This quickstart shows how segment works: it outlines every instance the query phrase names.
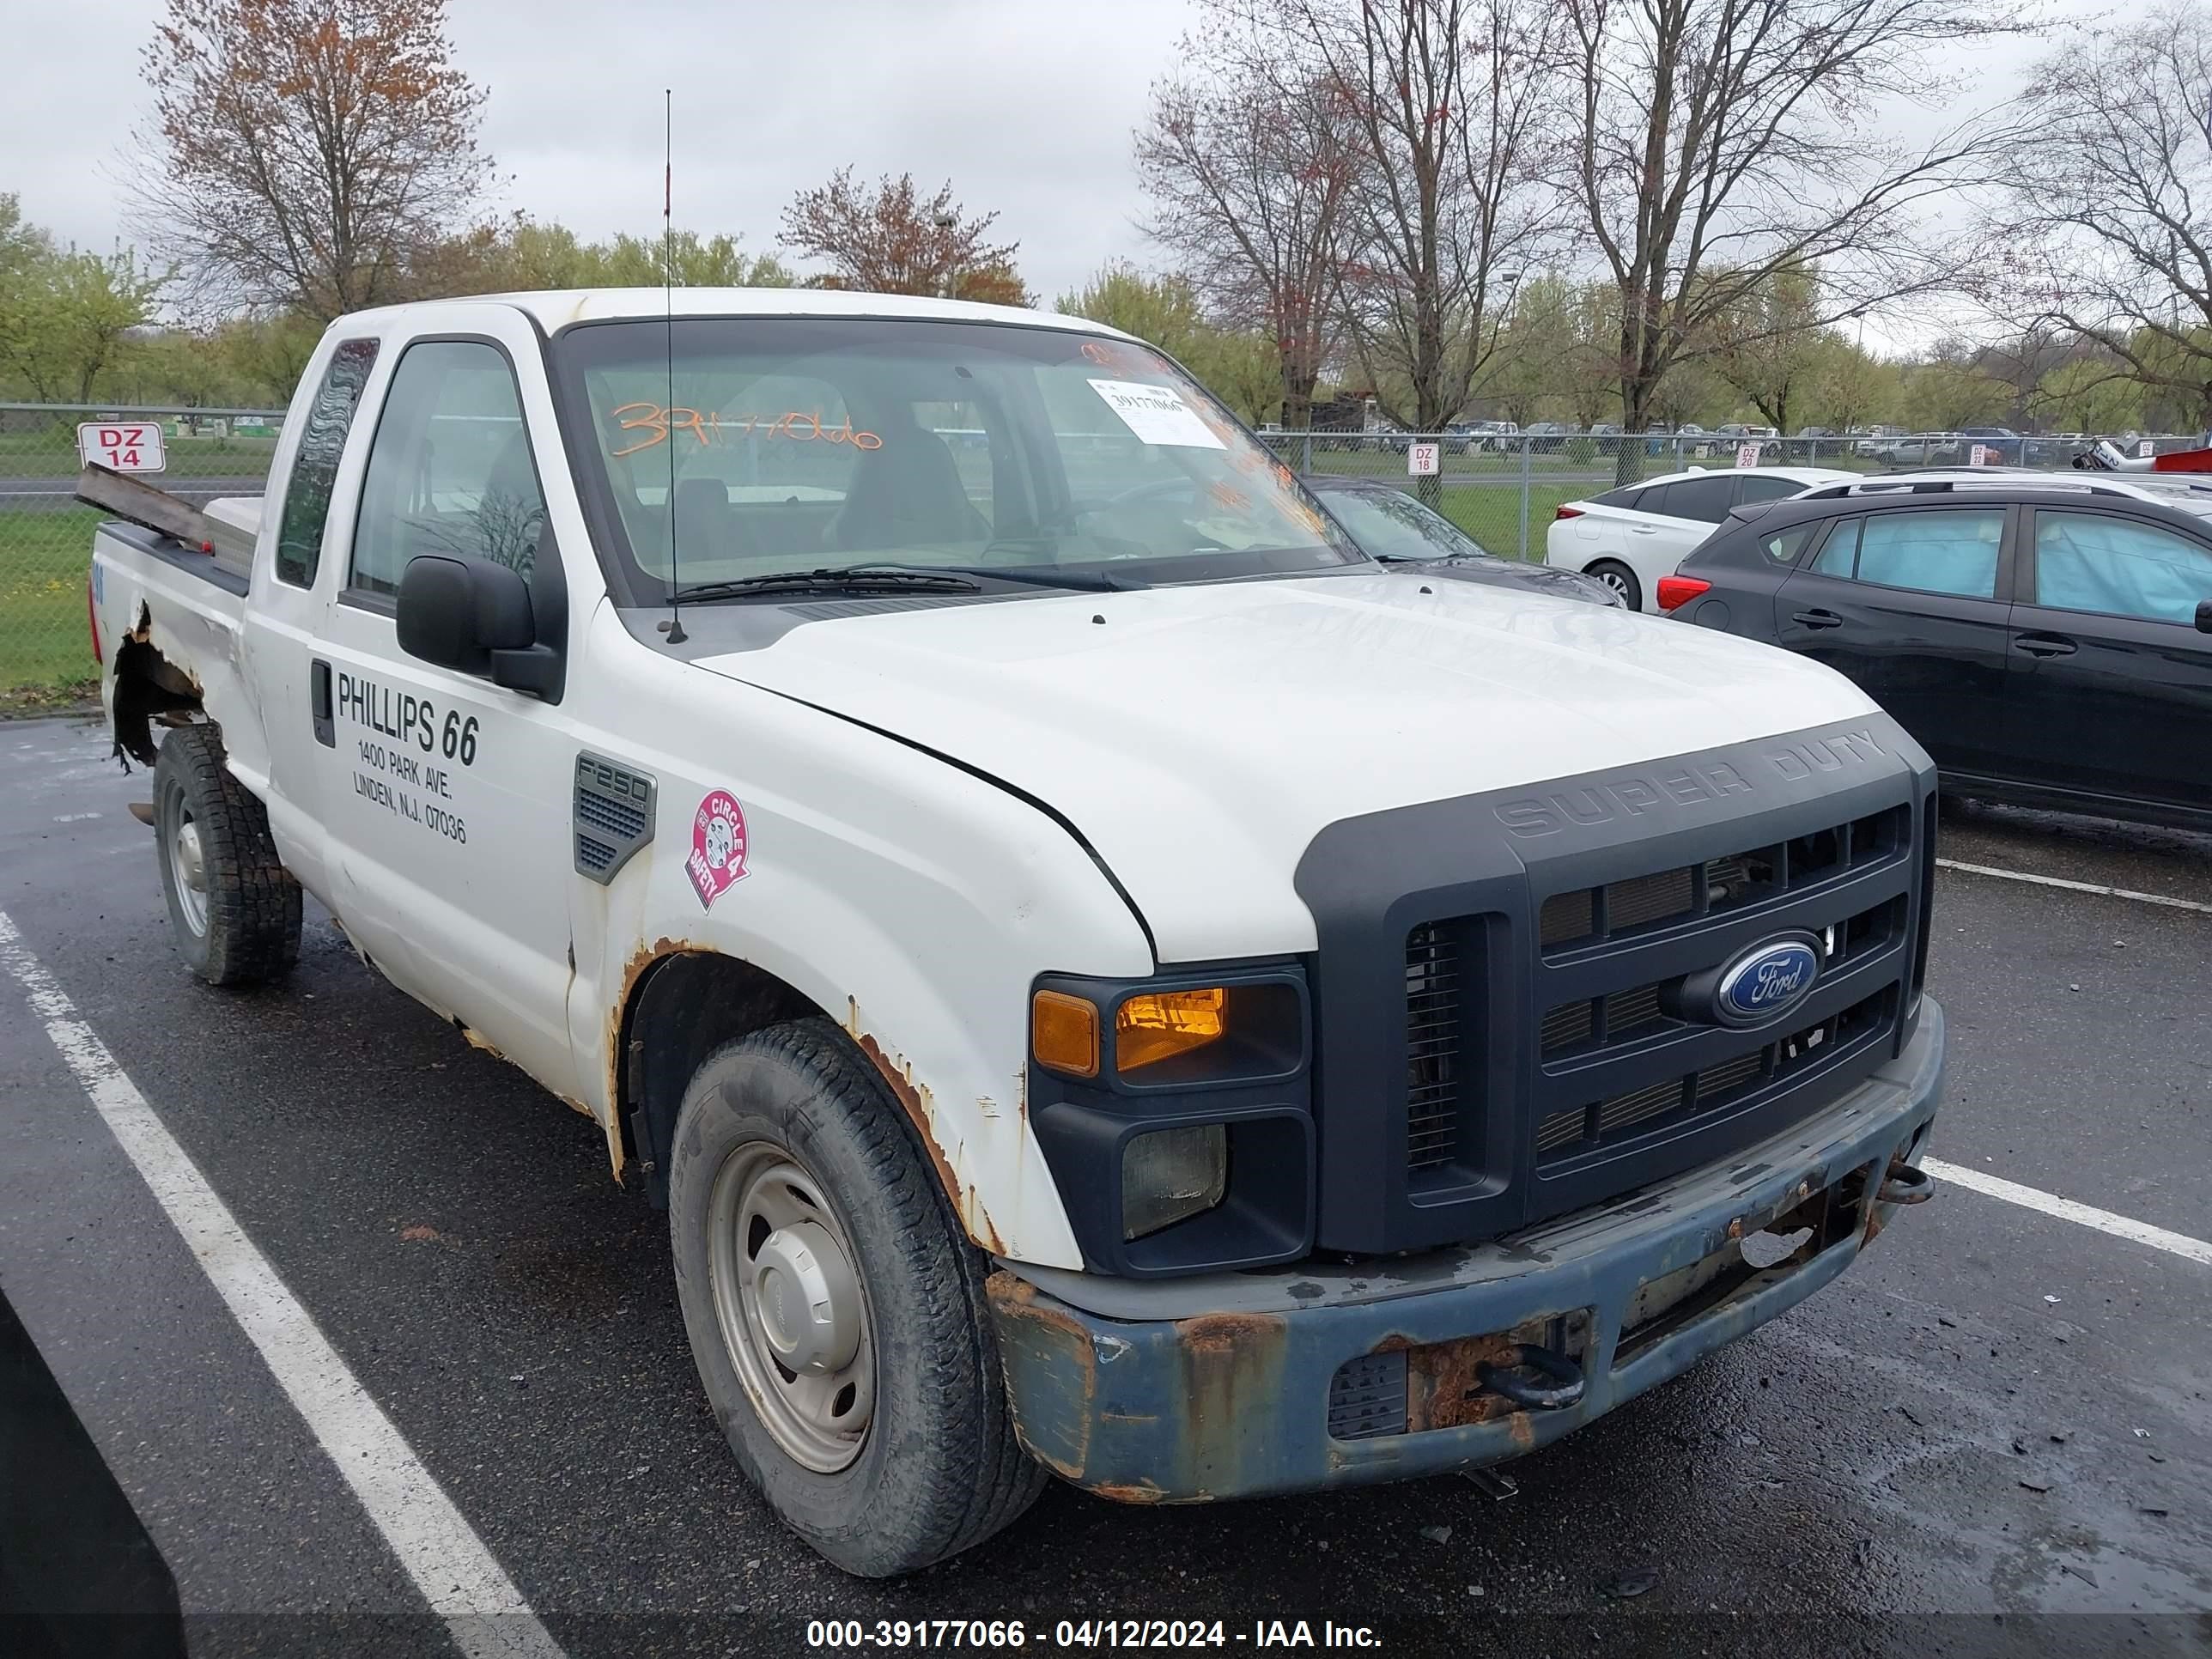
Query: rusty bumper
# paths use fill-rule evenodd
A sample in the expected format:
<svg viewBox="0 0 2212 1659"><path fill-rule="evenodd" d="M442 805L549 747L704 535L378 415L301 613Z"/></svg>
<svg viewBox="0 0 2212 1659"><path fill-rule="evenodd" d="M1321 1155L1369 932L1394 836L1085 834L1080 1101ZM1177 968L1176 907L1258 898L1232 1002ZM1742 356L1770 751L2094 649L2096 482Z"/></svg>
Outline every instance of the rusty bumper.
<svg viewBox="0 0 2212 1659"><path fill-rule="evenodd" d="M1900 1205L1926 1196L1924 1179L1892 1169L1918 1163L1941 1094L1945 1020L1929 1000L1913 1042L1899 1059L1820 1115L1730 1160L1513 1237L1466 1249L1319 1271L1310 1263L1267 1273L1134 1282L1010 1266L993 1274L988 1286L1018 1431L1030 1453L1070 1481L1122 1502L1188 1502L1406 1479L1502 1462L1553 1441L1804 1299L1842 1273ZM1475 1382L1476 1365L1534 1336L1571 1355L1587 1381L1578 1402L1561 1410L1523 1410ZM1407 1400L1343 1438L1332 1431L1332 1387L1349 1361L1371 1377L1373 1356L1394 1356L1382 1376L1404 1376ZM1765 1235L1748 1261L1741 1241Z"/></svg>

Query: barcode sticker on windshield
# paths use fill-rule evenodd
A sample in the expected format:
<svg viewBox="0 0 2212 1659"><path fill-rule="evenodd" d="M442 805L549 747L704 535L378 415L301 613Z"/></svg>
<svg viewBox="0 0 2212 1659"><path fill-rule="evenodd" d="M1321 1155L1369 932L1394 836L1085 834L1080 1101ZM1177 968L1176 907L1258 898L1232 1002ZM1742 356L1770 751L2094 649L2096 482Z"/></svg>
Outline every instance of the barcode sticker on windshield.
<svg viewBox="0 0 2212 1659"><path fill-rule="evenodd" d="M1154 384L1093 379L1089 383L1138 438L1147 445L1220 448L1226 447L1174 388Z"/></svg>

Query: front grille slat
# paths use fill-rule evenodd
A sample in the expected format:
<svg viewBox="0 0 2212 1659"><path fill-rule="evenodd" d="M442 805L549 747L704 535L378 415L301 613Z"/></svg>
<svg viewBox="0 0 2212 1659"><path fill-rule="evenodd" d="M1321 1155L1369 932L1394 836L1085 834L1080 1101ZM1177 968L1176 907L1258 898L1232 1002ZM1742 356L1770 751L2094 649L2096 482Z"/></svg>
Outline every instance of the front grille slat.
<svg viewBox="0 0 2212 1659"><path fill-rule="evenodd" d="M1751 1051L1714 1064L1688 1076L1670 1079L1595 1102L1550 1112L1538 1125L1535 1141L1539 1162L1582 1152L1637 1129L1639 1133L1658 1127L1671 1113L1715 1109L1777 1079L1784 1078L1832 1054L1844 1043L1879 1026L1888 1016L1894 988L1886 986L1843 1012L1777 1040L1766 1034L1746 1034L1760 1045Z"/></svg>
<svg viewBox="0 0 2212 1659"><path fill-rule="evenodd" d="M1539 933L1541 948L1547 953L1733 909L1755 898L1779 895L1892 855L1896 848L1903 816L1909 809L1898 807L1801 836L1794 840L1593 887L1553 893L1540 907Z"/></svg>
<svg viewBox="0 0 2212 1659"><path fill-rule="evenodd" d="M1439 1168L1450 1163L1456 1154L1462 1062L1459 1011L1461 999L1458 942L1454 934L1437 924L1425 924L1408 933L1406 953L1407 1106L1406 1156L1409 1173Z"/></svg>

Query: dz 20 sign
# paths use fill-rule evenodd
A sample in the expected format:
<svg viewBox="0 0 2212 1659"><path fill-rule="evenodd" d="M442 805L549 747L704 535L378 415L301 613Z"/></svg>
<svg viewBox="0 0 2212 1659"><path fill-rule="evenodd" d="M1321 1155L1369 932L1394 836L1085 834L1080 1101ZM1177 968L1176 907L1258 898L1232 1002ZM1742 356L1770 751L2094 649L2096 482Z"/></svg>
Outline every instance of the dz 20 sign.
<svg viewBox="0 0 2212 1659"><path fill-rule="evenodd" d="M87 465L96 464L115 471L131 472L161 472L165 467L162 429L157 422L82 422L76 428L81 462Z"/></svg>

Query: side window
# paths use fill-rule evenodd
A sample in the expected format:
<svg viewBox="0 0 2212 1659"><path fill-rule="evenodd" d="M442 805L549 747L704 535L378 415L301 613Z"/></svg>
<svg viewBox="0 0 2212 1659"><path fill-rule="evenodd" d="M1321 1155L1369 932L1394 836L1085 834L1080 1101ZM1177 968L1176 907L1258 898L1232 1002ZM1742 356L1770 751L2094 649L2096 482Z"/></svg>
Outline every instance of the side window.
<svg viewBox="0 0 2212 1659"><path fill-rule="evenodd" d="M1873 515L1856 522L1856 537L1847 536L1851 525L1839 525L1814 563L1817 571L1887 586L1959 597L1994 598L2004 516L2003 508L1960 510L1904 511Z"/></svg>
<svg viewBox="0 0 2212 1659"><path fill-rule="evenodd" d="M1855 577L1859 532L1863 520L1852 519L1836 522L1812 568L1816 573L1849 580Z"/></svg>
<svg viewBox="0 0 2212 1659"><path fill-rule="evenodd" d="M1739 499L1741 503L1765 501L1787 498L1799 494L1806 486L1790 479L1764 476L1741 477Z"/></svg>
<svg viewBox="0 0 2212 1659"><path fill-rule="evenodd" d="M1725 472L1717 472L1677 481L1652 490L1643 501L1643 509L1680 519L1717 524L1724 520L1732 503L1735 480Z"/></svg>
<svg viewBox="0 0 2212 1659"><path fill-rule="evenodd" d="M1796 562L1820 524L1816 521L1783 531L1762 538L1760 546L1769 559L1778 565L1790 566Z"/></svg>
<svg viewBox="0 0 2212 1659"><path fill-rule="evenodd" d="M1607 491L1593 498L1593 504L1623 509L1632 510L1637 507L1638 499L1644 492L1644 486L1639 485L1617 489Z"/></svg>
<svg viewBox="0 0 2212 1659"><path fill-rule="evenodd" d="M2053 608L2191 624L2199 602L2212 598L2212 550L2166 528L2087 512L2039 511L2036 516L2036 603Z"/></svg>
<svg viewBox="0 0 2212 1659"><path fill-rule="evenodd" d="M394 371L372 447L355 532L349 586L356 591L394 594L409 559L424 553L456 554L505 564L529 578L546 514L513 370L499 349L477 341L423 341L408 348Z"/></svg>
<svg viewBox="0 0 2212 1659"><path fill-rule="evenodd" d="M314 585L335 477L362 390L377 356L379 342L372 338L341 341L307 410L306 423L285 488L275 555L275 574L283 582L304 588Z"/></svg>

